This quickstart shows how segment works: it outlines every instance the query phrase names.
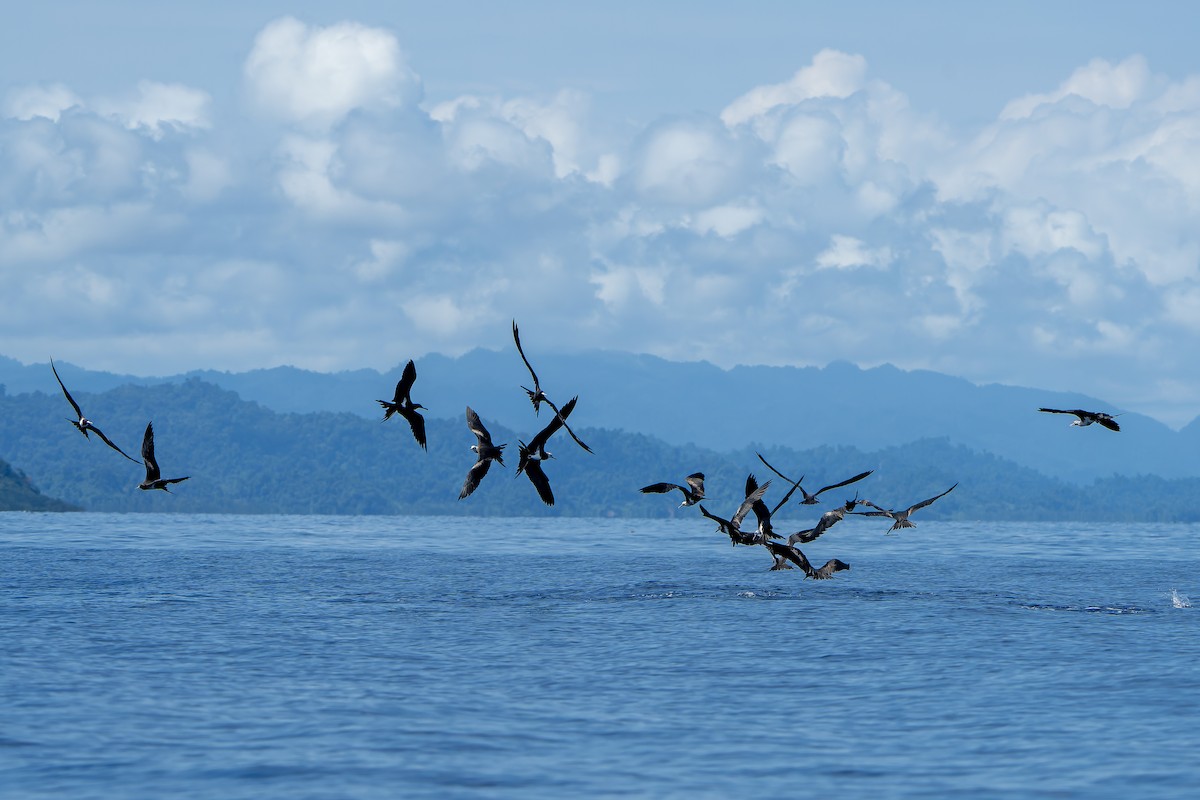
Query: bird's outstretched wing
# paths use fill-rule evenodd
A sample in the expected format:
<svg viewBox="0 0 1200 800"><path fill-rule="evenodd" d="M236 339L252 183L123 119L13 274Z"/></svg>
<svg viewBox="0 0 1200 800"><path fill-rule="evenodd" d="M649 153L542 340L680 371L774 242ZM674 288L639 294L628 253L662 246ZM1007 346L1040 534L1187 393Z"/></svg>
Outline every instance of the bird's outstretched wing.
<svg viewBox="0 0 1200 800"><path fill-rule="evenodd" d="M532 483L542 501L548 506L553 506L555 501L550 485L549 481L542 468L540 460L532 459L526 463L524 472Z"/></svg>
<svg viewBox="0 0 1200 800"><path fill-rule="evenodd" d="M684 487L673 483L665 482L660 482L642 487L640 490L641 493L667 493L673 490L679 490L686 495L687 491Z"/></svg>
<svg viewBox="0 0 1200 800"><path fill-rule="evenodd" d="M863 479L873 473L873 470L868 470L846 480L827 486L823 487L811 496L815 497L826 491L830 490L851 484Z"/></svg>
<svg viewBox="0 0 1200 800"><path fill-rule="evenodd" d="M708 512L702 504L699 504L699 508L702 515L714 521L723 529L732 528L732 522Z"/></svg>
<svg viewBox="0 0 1200 800"><path fill-rule="evenodd" d="M525 389L535 409L535 414L540 411L540 402L545 398L541 391L539 380L537 375L529 361L525 355L519 339L519 330L516 322L514 319L512 328L514 341L519 354L531 376L534 386L533 390Z"/></svg>
<svg viewBox="0 0 1200 800"><path fill-rule="evenodd" d="M98 435L104 443L134 463L139 463L136 459L132 458L114 443L98 428L89 424L89 429Z"/></svg>
<svg viewBox="0 0 1200 800"><path fill-rule="evenodd" d="M766 466L779 477L790 484L793 483L800 483L804 479L804 475L797 481L794 482L769 463L762 455L763 454L755 452L762 463Z"/></svg>
<svg viewBox="0 0 1200 800"><path fill-rule="evenodd" d="M834 573L838 571L848 570L851 568L849 564L840 560L835 558L828 561L820 568L815 570L808 576L816 580L822 580L832 578Z"/></svg>
<svg viewBox="0 0 1200 800"><path fill-rule="evenodd" d="M795 564L809 577L813 577L814 571L806 556L798 549L786 544L769 541L763 543L771 553L779 559L784 559Z"/></svg>
<svg viewBox="0 0 1200 800"><path fill-rule="evenodd" d="M491 462L490 458L479 458L470 469L464 483L458 499L464 499L473 493L489 470Z"/></svg>
<svg viewBox="0 0 1200 800"><path fill-rule="evenodd" d="M772 515L782 508L800 486L805 477L803 474L797 481L793 481L784 475L766 460L761 454L756 452L756 454L762 463L783 480L791 485L790 489L771 511Z"/></svg>
<svg viewBox="0 0 1200 800"><path fill-rule="evenodd" d="M798 543L809 543L820 537L826 531L840 520L839 516L830 512L828 512L821 517L816 525L812 528L796 532L790 535L787 540L788 544L791 545Z"/></svg>
<svg viewBox="0 0 1200 800"><path fill-rule="evenodd" d="M757 481L751 473L747 478L746 485L746 493L748 497L756 493L760 497L752 502L751 508L755 515L758 523L758 535L768 539L779 539L784 538L773 530L772 518L774 510L768 509L765 503L761 498L762 493L758 491ZM786 496L783 502L777 505L775 510L787 500Z"/></svg>
<svg viewBox="0 0 1200 800"><path fill-rule="evenodd" d="M557 407L548 397L543 394L541 399L553 409L564 427L568 433L577 444L588 453L593 453L590 447L581 440L575 433L566 421L566 414ZM577 396L568 404L574 407L574 401L578 399Z"/></svg>
<svg viewBox="0 0 1200 800"><path fill-rule="evenodd" d="M81 410L79 406L66 388L58 374L52 358L51 359L52 370L58 382L63 393L75 412L78 418L83 418Z"/></svg>
<svg viewBox="0 0 1200 800"><path fill-rule="evenodd" d="M146 472L146 482L159 480L161 476L161 472L155 458L154 434L152 426L152 422L148 422L145 432L141 449L141 453Z"/></svg>
<svg viewBox="0 0 1200 800"><path fill-rule="evenodd" d="M489 432L483 424L478 414L468 406L466 409L466 420L468 427L476 437L480 446L492 446L492 441Z"/></svg>
<svg viewBox="0 0 1200 800"><path fill-rule="evenodd" d="M425 423L423 416L417 411L410 408L402 407L398 410L407 420L413 435L417 442L423 449L427 449Z"/></svg>
<svg viewBox="0 0 1200 800"><path fill-rule="evenodd" d="M756 501L760 501L771 483L770 479L760 486L755 486L752 490L750 485L753 479L753 475L749 475L747 481L747 495L733 516L730 520L734 527L740 529L741 524L746 515L751 511Z"/></svg>
<svg viewBox="0 0 1200 800"><path fill-rule="evenodd" d="M529 450L536 453L544 449L546 443L555 432L565 424L566 419L574 409L578 396L571 398L560 410L556 409L555 417L529 441Z"/></svg>
<svg viewBox="0 0 1200 800"><path fill-rule="evenodd" d="M908 513L911 513L919 509L927 506L949 493L958 485L957 481L955 484L945 491L935 496L913 505L908 509Z"/></svg>
<svg viewBox="0 0 1200 800"><path fill-rule="evenodd" d="M393 403L400 404L407 398L411 403L411 391L416 379L416 370L414 361L410 359L407 363L403 370L402 375L396 386Z"/></svg>
<svg viewBox="0 0 1200 800"><path fill-rule="evenodd" d="M775 506L771 511L772 516L781 508L783 507L798 489L802 491L800 484L804 476L802 476L800 480L793 482L787 493L783 497Z"/></svg>

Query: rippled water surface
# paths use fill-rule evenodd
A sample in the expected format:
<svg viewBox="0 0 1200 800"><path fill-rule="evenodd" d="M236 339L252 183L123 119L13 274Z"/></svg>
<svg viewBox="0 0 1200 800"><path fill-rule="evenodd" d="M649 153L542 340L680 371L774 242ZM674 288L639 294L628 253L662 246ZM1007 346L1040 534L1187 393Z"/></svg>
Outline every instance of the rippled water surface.
<svg viewBox="0 0 1200 800"><path fill-rule="evenodd" d="M702 521L276 517L0 513L0 796L25 798L762 797L810 796L1180 797L1200 786L1200 621L1189 597L1200 598L1198 527L936 523L886 537L877 520L850 520L805 549L817 565L836 555L853 566L827 582L805 581L798 572L769 572L770 556L761 548L732 547Z"/></svg>

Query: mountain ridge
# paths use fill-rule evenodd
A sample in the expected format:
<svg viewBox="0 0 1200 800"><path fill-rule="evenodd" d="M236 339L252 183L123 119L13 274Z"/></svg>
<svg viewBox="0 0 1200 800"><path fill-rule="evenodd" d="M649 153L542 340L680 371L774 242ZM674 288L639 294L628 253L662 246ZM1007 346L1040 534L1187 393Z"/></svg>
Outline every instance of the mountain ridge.
<svg viewBox="0 0 1200 800"><path fill-rule="evenodd" d="M1036 413L1039 406L1121 411L1086 395L996 384L975 384L965 379L927 370L902 370L889 364L865 369L838 360L823 367L738 366L726 370L706 362L675 362L648 355L597 351L580 354L538 354L528 341L525 348L548 393L560 403L578 393L578 424L649 434L676 446L691 443L726 453L752 442L781 442L798 449L840 444L870 449L941 436L978 451L991 453L1053 477L1080 483L1117 474L1178 478L1200 475L1200 417L1178 432L1147 416L1126 412L1121 416L1122 432L1072 428L1061 417ZM75 390L101 391L124 385L152 386L200 378L281 413L344 412L371 419L379 412L374 399L390 397L403 365L381 372L370 368L324 373L284 366L238 373L201 370L173 376L145 378L84 370L64 360L58 364L64 381ZM414 399L427 407L429 417L454 418L467 405L511 427L522 427L531 407L518 385L529 385L529 376L513 346L502 350L475 349L455 358L434 354L418 358ZM48 365L24 365L0 357L0 382L13 391L56 390Z"/></svg>

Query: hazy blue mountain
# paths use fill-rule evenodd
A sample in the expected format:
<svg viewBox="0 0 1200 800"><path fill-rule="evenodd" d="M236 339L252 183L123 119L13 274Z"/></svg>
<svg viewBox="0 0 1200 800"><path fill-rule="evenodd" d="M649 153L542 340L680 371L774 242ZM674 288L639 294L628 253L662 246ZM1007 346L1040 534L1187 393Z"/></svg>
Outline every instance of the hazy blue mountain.
<svg viewBox="0 0 1200 800"><path fill-rule="evenodd" d="M517 438L529 435L485 415L496 442L508 442L506 467L495 466L474 496L459 502L457 495L474 457L468 447L475 442L462 418L428 420L428 452L419 449L401 418L387 422L343 412L279 413L198 379L147 386L126 385L98 394L72 390L84 408L120 447L137 454L146 422L154 421L158 459L166 476L191 476L170 494L137 490L144 471L96 440L85 439L64 419L62 395L42 392L0 395L0 457L20 464L30 479L49 493L90 510L275 513L578 516L636 517L699 514L696 508L678 509L679 497L640 494L640 486L665 480L676 482L697 469L708 475L706 507L727 517L740 501L747 472L774 482L767 498L774 504L786 487L758 461L753 445L722 452L692 444L674 445L649 435L580 425L579 433L597 452L590 456L560 434L550 444L556 457L545 466L559 502L552 508L543 507L526 478L515 476ZM868 449L845 445L798 449L776 443L760 448L769 461L795 479L803 473L809 491L870 468L876 472L860 483L825 497L826 508L857 493L886 507L901 508L959 484L953 493L920 513L920 519L1200 520L1200 479L1112 478L1081 487L939 437ZM810 526L819 510L793 504L780 513L779 528ZM430 535L437 535L437 522L430 519ZM712 527L697 519L697 531Z"/></svg>
<svg viewBox="0 0 1200 800"><path fill-rule="evenodd" d="M724 370L705 362L672 362L650 356L598 351L573 355L540 352L535 340L523 342L546 391L561 404L575 394L581 396L575 414L578 424L650 435L674 445L692 444L718 451L732 451L753 443L803 449L825 446L850 446L869 451L926 438L943 438L977 451L991 453L1050 476L1079 482L1116 475L1158 475L1170 478L1200 475L1200 424L1194 422L1179 433L1150 418L1130 412L1121 416L1122 433L1116 434L1096 426L1085 429L1069 427L1070 417L1037 413L1038 406L1116 411L1101 400L1080 395L1001 385L976 385L962 379L927 371L904 371L887 365L866 370L840 361L822 368L742 367ZM375 399L390 397L403 365L382 373L368 369L326 374L286 367L237 373L207 371L167 377L138 378L85 371L63 361L59 371L72 390L101 391L123 385L159 385L198 377L279 412L345 412L373 419L379 412ZM485 416L529 436L539 425L520 386L530 384L529 376L512 346L502 351L475 350L455 359L434 354L417 359L418 379L412 395L429 409L428 417L458 418L468 403ZM0 359L0 379L10 393L57 390L47 365L23 366L9 359Z"/></svg>

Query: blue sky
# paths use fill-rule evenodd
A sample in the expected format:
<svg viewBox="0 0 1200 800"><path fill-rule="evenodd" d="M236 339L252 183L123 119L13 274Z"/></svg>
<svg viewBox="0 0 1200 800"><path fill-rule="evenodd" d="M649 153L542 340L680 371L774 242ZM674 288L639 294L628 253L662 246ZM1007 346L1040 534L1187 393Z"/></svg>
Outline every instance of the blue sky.
<svg viewBox="0 0 1200 800"><path fill-rule="evenodd" d="M1117 3L855 3L659 4L467 3L300 2L217 3L181 8L147 2L33 4L6 9L0 48L0 353L28 362L59 358L86 366L142 374L294 365L316 369L386 368L423 353L506 346L512 317L541 349L609 348L718 363L821 365L835 359L939 370L976 380L1075 390L1181 425L1200 411L1200 104L1200 59L1189 36L1200 27L1200 6L1159 2L1134 13Z"/></svg>

